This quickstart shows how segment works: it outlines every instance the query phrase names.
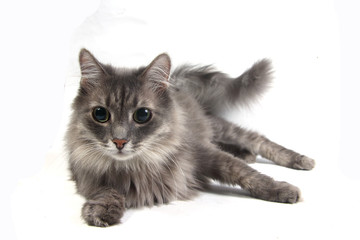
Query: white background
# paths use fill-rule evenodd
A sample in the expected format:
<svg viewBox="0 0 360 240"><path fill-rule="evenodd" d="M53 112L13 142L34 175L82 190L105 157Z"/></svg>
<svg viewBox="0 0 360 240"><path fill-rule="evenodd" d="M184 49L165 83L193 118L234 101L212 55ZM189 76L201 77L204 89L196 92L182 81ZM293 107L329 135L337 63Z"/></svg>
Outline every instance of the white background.
<svg viewBox="0 0 360 240"><path fill-rule="evenodd" d="M253 106L252 111L242 111L227 116L232 120L262 132L275 141L316 159L319 176L325 172L337 173L328 178L342 178L355 182L360 180L357 170L360 166L356 152L359 133L358 95L360 75L358 70L359 42L359 4L355 1L199 1L178 1L174 3L163 1L86 1L59 1L55 2L37 0L33 1L4 1L0 4L1 50L1 99L3 114L1 121L2 154L1 159L2 215L10 216L10 199L20 179L25 183L41 170L53 163L52 156L58 154L61 139L69 110L68 106L78 79L77 53L80 47L88 47L101 61L127 66L147 64L158 53L166 51L171 55L174 64L185 62L212 64L233 76L240 74L256 60L265 57L272 58L276 72L273 87L260 103ZM12 237L15 231L11 223L11 217L2 217L2 233ZM12 200L14 204L31 202L37 192L29 190L24 194L14 194L25 198ZM282 177L292 174L301 179L310 173L291 171L283 173ZM316 175L310 175L311 180L317 180ZM19 223L16 231L21 231Z"/></svg>

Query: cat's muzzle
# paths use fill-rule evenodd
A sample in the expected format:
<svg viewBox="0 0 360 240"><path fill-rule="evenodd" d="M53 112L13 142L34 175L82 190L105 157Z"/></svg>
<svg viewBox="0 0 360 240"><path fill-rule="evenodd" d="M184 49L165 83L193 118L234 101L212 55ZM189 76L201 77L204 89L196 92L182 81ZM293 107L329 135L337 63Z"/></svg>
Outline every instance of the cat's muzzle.
<svg viewBox="0 0 360 240"><path fill-rule="evenodd" d="M118 150L122 150L124 147L127 142L128 144L128 140L124 139L118 139L116 138L111 141L115 144L115 145Z"/></svg>

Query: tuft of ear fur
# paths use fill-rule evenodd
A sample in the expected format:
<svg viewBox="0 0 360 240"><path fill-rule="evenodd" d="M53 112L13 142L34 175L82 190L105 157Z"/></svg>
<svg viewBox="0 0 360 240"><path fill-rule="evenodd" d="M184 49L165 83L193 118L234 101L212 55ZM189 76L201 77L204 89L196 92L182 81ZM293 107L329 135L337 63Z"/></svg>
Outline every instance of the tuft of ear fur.
<svg viewBox="0 0 360 240"><path fill-rule="evenodd" d="M83 48L80 52L79 56L79 60L81 71L81 78L80 85L83 87L88 87L96 85L97 82L105 76L107 75L104 69L98 61L88 50Z"/></svg>
<svg viewBox="0 0 360 240"><path fill-rule="evenodd" d="M149 64L141 75L142 79L143 78L151 84L151 88L156 92L160 93L165 91L168 87L169 86L169 82L171 66L171 61L169 56L165 53L158 55L150 64Z"/></svg>

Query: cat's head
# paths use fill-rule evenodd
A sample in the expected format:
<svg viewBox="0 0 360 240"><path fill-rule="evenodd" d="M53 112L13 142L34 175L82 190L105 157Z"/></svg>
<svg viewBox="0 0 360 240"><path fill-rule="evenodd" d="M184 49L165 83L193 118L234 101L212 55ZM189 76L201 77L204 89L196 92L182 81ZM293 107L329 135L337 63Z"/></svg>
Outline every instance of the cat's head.
<svg viewBox="0 0 360 240"><path fill-rule="evenodd" d="M126 162L135 159L143 159L150 160L162 157L179 141L174 130L177 126L181 117L175 110L174 102L171 96L171 90L169 86L169 80L171 64L170 59L167 54L162 54L155 58L147 67L136 69L115 68L101 63L88 51L82 48L79 58L81 74L80 88L73 104L73 115L69 126L67 144L71 154L76 158L81 158L85 161L99 161L103 158Z"/></svg>

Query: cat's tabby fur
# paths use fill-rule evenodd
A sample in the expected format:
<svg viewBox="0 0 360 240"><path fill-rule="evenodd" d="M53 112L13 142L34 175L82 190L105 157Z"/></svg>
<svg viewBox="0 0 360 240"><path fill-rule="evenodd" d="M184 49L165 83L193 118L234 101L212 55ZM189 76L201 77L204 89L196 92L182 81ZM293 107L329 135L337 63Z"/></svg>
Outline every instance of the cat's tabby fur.
<svg viewBox="0 0 360 240"><path fill-rule="evenodd" d="M225 106L246 103L261 95L269 84L271 76L270 60L262 60L256 63L239 77L232 78L209 67L182 66L171 72L171 63L168 55L160 54L149 66L135 69L116 68L99 62L89 51L82 49L79 56L82 76L78 93L73 103L73 111L66 138L66 146L69 153L70 169L78 191L87 200L82 209L82 216L88 224L103 227L118 223L126 208L145 206L166 203L178 199L189 199L208 184L210 178L226 184L239 185L253 196L264 200L288 203L294 203L299 200L300 192L298 188L285 182L278 182L248 166L248 162L254 162L257 154L271 160L279 165L297 169L311 170L314 166L314 160L272 142L260 134L246 130L217 116L218 111ZM139 123L134 120L134 112L143 107L151 111L151 119L144 123ZM102 123L95 119L93 110L100 107L108 111L109 117L107 121Z"/></svg>

